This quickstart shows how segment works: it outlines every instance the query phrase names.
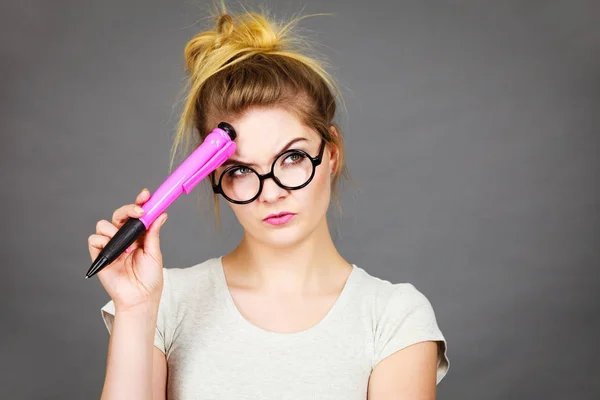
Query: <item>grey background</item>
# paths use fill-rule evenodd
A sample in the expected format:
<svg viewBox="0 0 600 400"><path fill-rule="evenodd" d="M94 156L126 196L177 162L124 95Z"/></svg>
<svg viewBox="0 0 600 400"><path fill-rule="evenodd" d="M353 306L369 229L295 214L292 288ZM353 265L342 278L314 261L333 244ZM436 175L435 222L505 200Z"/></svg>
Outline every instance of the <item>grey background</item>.
<svg viewBox="0 0 600 400"><path fill-rule="evenodd" d="M307 36L318 41L345 90L348 112L341 122L346 134L349 169L361 191L344 186L344 216L331 216L340 253L373 274L395 282L410 281L430 298L449 344L450 372L437 389L441 399L591 399L600 396L598 236L598 129L600 125L600 3L596 1L308 1L271 1L266 3L278 16L288 16L305 5L303 13L336 12L336 16L305 19L301 25ZM91 262L86 241L99 219L109 218L116 207L131 202L144 185L154 190L166 176L172 135L178 109L174 105L183 80L183 47L191 36L206 26L203 1L22 1L0 5L1 87L0 102L2 207L1 242L1 398L14 399L99 399L104 376L108 333L100 318L100 307L109 299L98 280L83 279ZM171 208L161 239L166 267L185 267L231 250L241 233L231 213L225 212L223 234L217 234L196 206L196 198L182 196Z"/></svg>

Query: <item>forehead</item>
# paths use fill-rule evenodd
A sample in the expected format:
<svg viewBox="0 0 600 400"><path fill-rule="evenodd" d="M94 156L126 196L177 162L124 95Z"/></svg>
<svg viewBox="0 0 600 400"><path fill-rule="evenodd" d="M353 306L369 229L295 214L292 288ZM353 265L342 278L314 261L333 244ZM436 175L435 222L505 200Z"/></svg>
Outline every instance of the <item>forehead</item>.
<svg viewBox="0 0 600 400"><path fill-rule="evenodd" d="M278 151L291 140L295 138L302 137L307 139L309 143L318 139L318 135L313 131L301 123L296 116L282 108L253 108L248 111L242 116L236 119L229 121L235 129L237 136L235 141L237 146L235 154L236 157L247 159L254 159L262 154L272 154Z"/></svg>

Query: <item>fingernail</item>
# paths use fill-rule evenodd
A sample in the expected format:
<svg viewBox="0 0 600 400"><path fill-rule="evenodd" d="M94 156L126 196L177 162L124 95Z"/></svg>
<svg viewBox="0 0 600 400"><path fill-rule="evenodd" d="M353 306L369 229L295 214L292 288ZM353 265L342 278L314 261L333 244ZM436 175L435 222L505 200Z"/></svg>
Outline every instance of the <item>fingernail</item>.
<svg viewBox="0 0 600 400"><path fill-rule="evenodd" d="M141 207L137 206L135 208L134 206L134 211L139 214L142 214L144 211Z"/></svg>
<svg viewBox="0 0 600 400"><path fill-rule="evenodd" d="M148 188L144 188L142 191L143 194L145 191L149 191L149 189Z"/></svg>
<svg viewBox="0 0 600 400"><path fill-rule="evenodd" d="M130 253L131 251L130 247L129 249L128 247L125 251L125 253Z"/></svg>
<svg viewBox="0 0 600 400"><path fill-rule="evenodd" d="M161 226L165 223L168 218L168 217L169 216L165 217L161 224Z"/></svg>

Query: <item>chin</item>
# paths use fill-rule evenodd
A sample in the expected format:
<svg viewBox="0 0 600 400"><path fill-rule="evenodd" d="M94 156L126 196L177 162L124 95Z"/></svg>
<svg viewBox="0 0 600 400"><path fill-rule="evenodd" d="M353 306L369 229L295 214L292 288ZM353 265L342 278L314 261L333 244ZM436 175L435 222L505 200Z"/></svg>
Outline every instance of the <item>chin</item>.
<svg viewBox="0 0 600 400"><path fill-rule="evenodd" d="M303 241L306 238L307 234L296 227L294 227L290 229L276 229L269 231L264 231L260 233L259 239L261 242L271 247L278 248L284 248L293 246Z"/></svg>
<svg viewBox="0 0 600 400"><path fill-rule="evenodd" d="M283 248L290 247L302 242L308 237L310 233L305 225L301 224L293 223L288 226L271 226L263 222L262 221L263 226L260 226L253 230L252 236L261 243L270 247L277 248Z"/></svg>

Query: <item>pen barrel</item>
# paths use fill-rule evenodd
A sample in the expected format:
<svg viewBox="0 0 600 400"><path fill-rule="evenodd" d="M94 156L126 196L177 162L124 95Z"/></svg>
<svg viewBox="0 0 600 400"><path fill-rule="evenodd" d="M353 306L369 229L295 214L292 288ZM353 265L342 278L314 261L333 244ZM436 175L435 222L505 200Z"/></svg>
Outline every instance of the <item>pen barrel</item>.
<svg viewBox="0 0 600 400"><path fill-rule="evenodd" d="M139 219L144 225L147 230L154 220L177 199L179 195L183 192L182 183L185 179L186 176L184 172L177 170L167 178L157 189L151 196L148 201L141 206L145 213Z"/></svg>
<svg viewBox="0 0 600 400"><path fill-rule="evenodd" d="M227 132L219 128L215 128L203 141L180 165L158 188L151 196L149 200L141 207L144 209L144 214L140 219L147 229L157 217L171 205L184 191L184 184L199 170L224 146L231 141Z"/></svg>

